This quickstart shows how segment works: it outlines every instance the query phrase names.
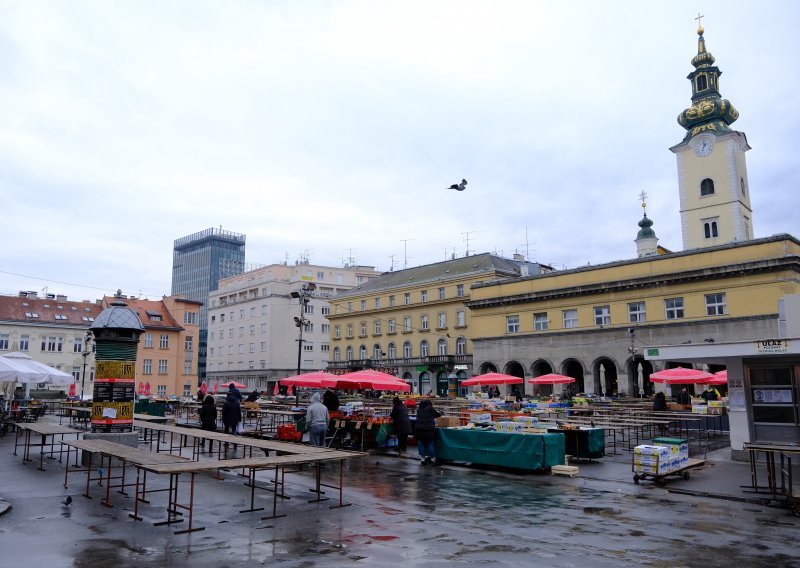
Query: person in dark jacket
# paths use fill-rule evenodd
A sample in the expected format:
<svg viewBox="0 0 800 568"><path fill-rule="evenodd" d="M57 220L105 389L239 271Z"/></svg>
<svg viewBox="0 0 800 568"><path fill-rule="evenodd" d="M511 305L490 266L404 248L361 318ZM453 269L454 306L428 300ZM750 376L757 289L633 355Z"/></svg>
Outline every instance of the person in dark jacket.
<svg viewBox="0 0 800 568"><path fill-rule="evenodd" d="M255 402L259 399L260 394L256 389L249 394L245 400L245 402Z"/></svg>
<svg viewBox="0 0 800 568"><path fill-rule="evenodd" d="M655 396L652 411L665 411L668 409L666 400L664 392L658 392Z"/></svg>
<svg viewBox="0 0 800 568"><path fill-rule="evenodd" d="M327 408L329 413L331 412L338 411L340 404L338 396L331 390L329 389L324 392L322 399L322 404Z"/></svg>
<svg viewBox="0 0 800 568"><path fill-rule="evenodd" d="M217 416L216 401L212 395L206 395L200 409L199 414L202 430L215 432L217 428ZM208 451L212 452L213 440L208 440Z"/></svg>
<svg viewBox="0 0 800 568"><path fill-rule="evenodd" d="M411 432L411 425L407 408L402 402L399 397L394 397L391 416L394 434L397 438L398 442L398 456L403 457L407 449L407 439Z"/></svg>
<svg viewBox="0 0 800 568"><path fill-rule="evenodd" d="M240 390L236 387L234 383L233 382L229 384L229 393L231 393L237 398L238 402L242 402L243 398Z"/></svg>
<svg viewBox="0 0 800 568"><path fill-rule="evenodd" d="M223 405L222 410L222 419L225 433L236 435L238 435L236 431L238 425L241 421L241 408L238 398L231 392L229 392Z"/></svg>
<svg viewBox="0 0 800 568"><path fill-rule="evenodd" d="M690 405L690 397L687 388L683 387L677 396L677 403L681 405Z"/></svg>
<svg viewBox="0 0 800 568"><path fill-rule="evenodd" d="M436 464L436 459L434 442L435 430L435 419L442 414L434 409L430 399L423 399L418 407L416 421L416 435L420 457L422 464Z"/></svg>

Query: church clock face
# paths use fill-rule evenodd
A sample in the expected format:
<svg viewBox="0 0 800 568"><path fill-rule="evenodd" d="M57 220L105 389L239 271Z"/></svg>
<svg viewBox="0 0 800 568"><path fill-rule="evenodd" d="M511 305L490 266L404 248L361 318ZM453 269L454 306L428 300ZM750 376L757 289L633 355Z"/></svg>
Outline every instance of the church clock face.
<svg viewBox="0 0 800 568"><path fill-rule="evenodd" d="M713 141L708 139L702 139L697 142L694 146L694 150L695 154L699 157L705 157L711 154L713 150L714 146Z"/></svg>

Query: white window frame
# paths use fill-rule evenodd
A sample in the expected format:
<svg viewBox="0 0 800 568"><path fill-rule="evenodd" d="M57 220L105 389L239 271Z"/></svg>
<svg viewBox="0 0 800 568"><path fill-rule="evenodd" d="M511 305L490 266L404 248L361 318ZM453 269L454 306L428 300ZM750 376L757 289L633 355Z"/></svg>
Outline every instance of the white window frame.
<svg viewBox="0 0 800 568"><path fill-rule="evenodd" d="M520 319L519 315L512 315L506 316L506 327L507 325L506 333L519 333L520 329Z"/></svg>
<svg viewBox="0 0 800 568"><path fill-rule="evenodd" d="M646 316L646 303L642 301L640 302L632 302L628 303L628 314L630 323L641 323L647 321Z"/></svg>
<svg viewBox="0 0 800 568"><path fill-rule="evenodd" d="M548 316L547 312L541 312L539 313L534 313L533 315L534 331L546 331L549 327L549 323Z"/></svg>
<svg viewBox="0 0 800 568"><path fill-rule="evenodd" d="M594 314L595 325L601 326L610 325L611 321L610 316L610 305L604 305L600 306L594 306L593 310Z"/></svg>
<svg viewBox="0 0 800 568"><path fill-rule="evenodd" d="M719 293L705 294L706 316L718 316L727 314L726 294L724 293Z"/></svg>
<svg viewBox="0 0 800 568"><path fill-rule="evenodd" d="M678 297L674 298L668 298L664 300L665 310L665 318L668 320L683 319L685 315L685 306L683 297Z"/></svg>

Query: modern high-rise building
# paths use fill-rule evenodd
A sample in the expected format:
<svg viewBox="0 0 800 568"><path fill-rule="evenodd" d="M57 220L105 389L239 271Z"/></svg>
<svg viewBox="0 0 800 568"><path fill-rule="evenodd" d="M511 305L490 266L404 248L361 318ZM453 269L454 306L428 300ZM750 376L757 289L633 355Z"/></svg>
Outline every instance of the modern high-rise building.
<svg viewBox="0 0 800 568"><path fill-rule="evenodd" d="M205 378L206 370L207 328L207 307L209 293L217 289L220 278L239 274L244 271L245 259L245 235L215 228L211 228L177 239L174 243L171 295L204 303L200 312L200 325L198 347L198 375L200 382Z"/></svg>

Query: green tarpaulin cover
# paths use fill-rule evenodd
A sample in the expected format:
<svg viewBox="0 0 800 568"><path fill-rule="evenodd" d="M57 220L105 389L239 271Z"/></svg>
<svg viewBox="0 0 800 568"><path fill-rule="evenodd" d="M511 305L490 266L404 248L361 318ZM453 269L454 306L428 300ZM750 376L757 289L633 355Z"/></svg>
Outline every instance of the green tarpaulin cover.
<svg viewBox="0 0 800 568"><path fill-rule="evenodd" d="M436 429L436 450L438 459L532 470L546 468L564 463L565 443L563 434L526 434L460 429Z"/></svg>

